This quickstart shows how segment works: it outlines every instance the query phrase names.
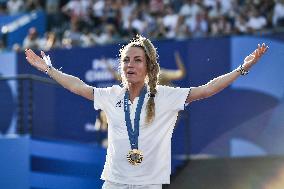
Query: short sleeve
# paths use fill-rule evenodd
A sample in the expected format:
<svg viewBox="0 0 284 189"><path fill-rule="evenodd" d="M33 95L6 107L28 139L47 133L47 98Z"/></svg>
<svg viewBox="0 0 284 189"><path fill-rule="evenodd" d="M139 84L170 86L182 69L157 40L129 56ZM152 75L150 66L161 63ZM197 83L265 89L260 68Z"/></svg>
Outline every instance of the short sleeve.
<svg viewBox="0 0 284 189"><path fill-rule="evenodd" d="M94 101L94 108L97 110L102 109L102 110L106 107L108 107L110 103L111 103L113 98L117 97L118 92L122 89L118 86L114 85L115 86L104 88L98 88L94 87L93 89Z"/></svg>
<svg viewBox="0 0 284 189"><path fill-rule="evenodd" d="M163 97L162 99L163 101L163 105L166 109L175 111L184 110L185 106L187 105L186 100L190 92L191 88L170 87L166 86L162 86L161 92Z"/></svg>

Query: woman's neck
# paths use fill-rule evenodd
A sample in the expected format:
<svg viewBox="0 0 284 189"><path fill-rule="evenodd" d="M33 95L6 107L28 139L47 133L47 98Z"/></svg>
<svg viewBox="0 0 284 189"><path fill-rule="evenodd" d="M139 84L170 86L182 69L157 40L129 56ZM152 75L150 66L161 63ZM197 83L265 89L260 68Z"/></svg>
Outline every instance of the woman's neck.
<svg viewBox="0 0 284 189"><path fill-rule="evenodd" d="M131 84L130 82L129 87L129 97L131 102L133 103L134 99L140 95L140 93L143 88L145 84L144 83L142 84Z"/></svg>

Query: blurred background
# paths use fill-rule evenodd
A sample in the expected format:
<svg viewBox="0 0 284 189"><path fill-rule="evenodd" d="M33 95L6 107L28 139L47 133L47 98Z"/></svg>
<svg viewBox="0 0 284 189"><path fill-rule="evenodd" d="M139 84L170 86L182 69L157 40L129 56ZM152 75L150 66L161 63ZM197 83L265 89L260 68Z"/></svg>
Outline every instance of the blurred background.
<svg viewBox="0 0 284 189"><path fill-rule="evenodd" d="M27 64L23 50L30 47L38 52L43 49L51 58L54 67L59 68L64 72L78 77L91 86L104 87L119 83L119 63L118 59L119 49L138 33L150 38L157 48L162 72L160 80L161 84L184 87L199 86L218 76L235 69L242 63L244 58L254 50L259 43L266 43L270 49L248 75L241 77L225 90L210 98L190 104L185 111L180 112L172 140L172 173L171 184L162 188L227 189L284 189L284 64L284 0L53 0L0 0L0 164L0 188L7 189L69 189L74 188L78 189L101 188L102 183L100 176L104 163L107 144L107 124L103 112L94 111L92 102L68 92L45 75Z"/></svg>

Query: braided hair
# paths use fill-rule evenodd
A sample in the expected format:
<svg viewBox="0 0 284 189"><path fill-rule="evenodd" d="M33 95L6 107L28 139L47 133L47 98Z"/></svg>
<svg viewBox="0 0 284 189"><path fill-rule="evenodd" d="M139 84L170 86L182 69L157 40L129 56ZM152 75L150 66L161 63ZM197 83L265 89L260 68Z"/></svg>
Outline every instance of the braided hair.
<svg viewBox="0 0 284 189"><path fill-rule="evenodd" d="M156 86L157 87L160 68L158 62L158 56L156 48L154 46L150 40L140 35L136 35L136 37L131 40L130 41L127 45L123 46L119 51L120 63L123 64L123 57L125 56L125 52L131 47L138 47L143 49L145 53L147 70L147 75L145 79L145 83L149 86L150 93L150 97L147 103L146 108L146 120L145 120L147 124L151 123L154 119L155 115L155 103L154 99L157 92ZM121 72L122 82L123 86L128 88L128 84L124 73L122 70L123 66L121 66Z"/></svg>

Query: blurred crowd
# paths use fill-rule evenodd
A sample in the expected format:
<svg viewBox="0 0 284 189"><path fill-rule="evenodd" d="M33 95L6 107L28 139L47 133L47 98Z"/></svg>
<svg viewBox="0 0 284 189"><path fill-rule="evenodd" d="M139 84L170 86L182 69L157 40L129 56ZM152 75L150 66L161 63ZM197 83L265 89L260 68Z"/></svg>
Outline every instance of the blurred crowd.
<svg viewBox="0 0 284 189"><path fill-rule="evenodd" d="M85 47L118 42L128 40L138 33L143 35L152 39L173 39L182 40L188 38L218 36L237 34L247 34L259 32L273 31L284 26L284 0L68 0L0 0L1 4L0 11L0 15L7 14L11 15L23 12L29 12L35 10L42 10L46 12L47 16L47 33L43 36L39 36L37 32L36 28L30 28L28 33L24 40L23 44L15 44L13 48L17 50L28 48L48 50L52 48L70 48L78 46Z"/></svg>

